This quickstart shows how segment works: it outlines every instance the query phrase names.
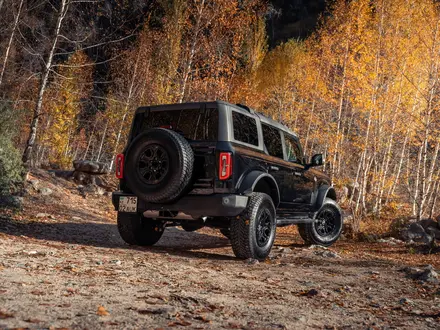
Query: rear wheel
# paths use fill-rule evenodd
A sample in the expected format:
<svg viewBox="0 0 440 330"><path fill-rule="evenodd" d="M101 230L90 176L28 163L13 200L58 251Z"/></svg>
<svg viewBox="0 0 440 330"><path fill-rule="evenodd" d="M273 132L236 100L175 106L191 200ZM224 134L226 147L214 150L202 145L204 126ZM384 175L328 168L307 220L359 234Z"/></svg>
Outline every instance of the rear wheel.
<svg viewBox="0 0 440 330"><path fill-rule="evenodd" d="M220 233L224 236L229 239L231 239L231 232L230 228L222 228L221 230L220 228Z"/></svg>
<svg viewBox="0 0 440 330"><path fill-rule="evenodd" d="M261 260L265 259L269 254L275 239L276 233L276 226L275 207L269 195L262 193L251 193L249 197L248 205L245 211L235 219L231 219L230 234L231 244L235 255L239 258L245 259L249 258Z"/></svg>
<svg viewBox="0 0 440 330"><path fill-rule="evenodd" d="M119 234L124 241L130 245L147 246L151 246L158 242L162 236L166 225L161 221L154 220L149 218L144 218L142 215L133 213L122 213L118 212L117 223Z"/></svg>
<svg viewBox="0 0 440 330"><path fill-rule="evenodd" d="M305 243L310 245L312 244L325 246L329 246L336 242L341 234L343 225L343 220L340 208L334 200L326 198L323 205L316 216L315 221L312 223L298 225L299 234L305 242Z"/></svg>

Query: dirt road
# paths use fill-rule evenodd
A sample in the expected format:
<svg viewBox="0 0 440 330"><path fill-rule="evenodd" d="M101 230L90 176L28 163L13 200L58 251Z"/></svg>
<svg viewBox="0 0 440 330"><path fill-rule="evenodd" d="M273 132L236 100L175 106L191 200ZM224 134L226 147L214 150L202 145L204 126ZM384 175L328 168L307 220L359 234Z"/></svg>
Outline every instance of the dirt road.
<svg viewBox="0 0 440 330"><path fill-rule="evenodd" d="M2 212L0 223L0 328L20 328L119 329L189 328L194 329L322 329L326 328L369 329L393 328L404 329L440 328L440 291L438 285L418 283L399 271L405 264L376 253L386 247L382 244L361 245L353 250L353 242L341 242L329 251L304 247L298 238L287 232L280 231L271 258L265 262L253 263L234 259L228 240L215 230L206 229L192 233L169 227L157 246L149 249L128 247L119 237L108 197L85 199L75 192L75 186L56 187L49 178L38 178L55 191L50 197L31 194L26 199L23 213ZM392 253L404 253L404 248L396 247Z"/></svg>

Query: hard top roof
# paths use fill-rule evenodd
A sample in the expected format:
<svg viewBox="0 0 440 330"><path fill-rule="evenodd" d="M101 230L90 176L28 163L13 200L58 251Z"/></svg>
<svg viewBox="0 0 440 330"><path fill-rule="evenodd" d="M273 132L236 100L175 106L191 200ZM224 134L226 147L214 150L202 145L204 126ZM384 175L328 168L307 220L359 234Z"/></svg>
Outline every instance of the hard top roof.
<svg viewBox="0 0 440 330"><path fill-rule="evenodd" d="M295 133L286 126L246 106L233 104L219 100L215 100L217 101L200 102L180 103L160 105L149 106L145 106L139 107L135 113L144 112L148 109L155 110L182 110L199 108L203 106L207 108L217 108L219 104L229 106L242 111L246 111L253 115L258 117L262 123L268 124L284 131L296 137L298 135Z"/></svg>

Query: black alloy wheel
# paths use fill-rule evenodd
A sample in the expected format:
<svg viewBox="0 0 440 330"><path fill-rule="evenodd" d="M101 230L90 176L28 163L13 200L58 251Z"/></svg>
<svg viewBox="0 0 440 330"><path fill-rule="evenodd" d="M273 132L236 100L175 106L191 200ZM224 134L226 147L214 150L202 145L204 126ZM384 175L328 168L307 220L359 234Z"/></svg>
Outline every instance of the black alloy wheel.
<svg viewBox="0 0 440 330"><path fill-rule="evenodd" d="M318 234L323 237L333 236L337 228L336 226L338 221L337 218L337 214L336 214L334 209L328 208L319 213L319 214L317 218L314 223L315 229Z"/></svg>
<svg viewBox="0 0 440 330"><path fill-rule="evenodd" d="M149 144L141 153L141 157L140 155L137 168L138 174L143 179L146 184L154 185L160 183L168 173L169 169L169 157L167 151L161 146L157 144Z"/></svg>
<svg viewBox="0 0 440 330"><path fill-rule="evenodd" d="M259 247L264 247L267 243L271 237L272 231L271 215L269 209L263 209L261 210L260 210L257 222L256 231L256 235L257 243Z"/></svg>
<svg viewBox="0 0 440 330"><path fill-rule="evenodd" d="M310 245L312 244L325 246L329 246L337 241L341 234L343 226L343 219L342 212L336 201L325 197L323 204L317 213L313 223L306 223L298 225L299 234L303 239L306 244Z"/></svg>

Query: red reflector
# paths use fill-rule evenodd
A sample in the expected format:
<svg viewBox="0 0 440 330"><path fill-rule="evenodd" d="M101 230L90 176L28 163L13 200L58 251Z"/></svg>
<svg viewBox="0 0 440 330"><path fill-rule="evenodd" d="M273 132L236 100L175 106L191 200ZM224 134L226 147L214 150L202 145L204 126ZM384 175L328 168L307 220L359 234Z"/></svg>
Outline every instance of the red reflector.
<svg viewBox="0 0 440 330"><path fill-rule="evenodd" d="M228 179L231 176L232 172L232 157L231 153L223 152L221 152L219 158L219 178L220 180L224 180Z"/></svg>
<svg viewBox="0 0 440 330"><path fill-rule="evenodd" d="M116 157L116 177L119 179L123 179L124 173L124 154L118 154Z"/></svg>

